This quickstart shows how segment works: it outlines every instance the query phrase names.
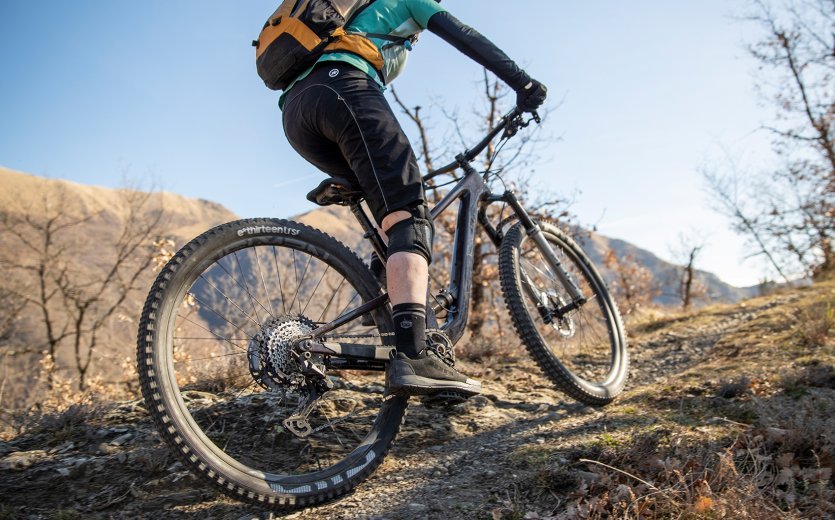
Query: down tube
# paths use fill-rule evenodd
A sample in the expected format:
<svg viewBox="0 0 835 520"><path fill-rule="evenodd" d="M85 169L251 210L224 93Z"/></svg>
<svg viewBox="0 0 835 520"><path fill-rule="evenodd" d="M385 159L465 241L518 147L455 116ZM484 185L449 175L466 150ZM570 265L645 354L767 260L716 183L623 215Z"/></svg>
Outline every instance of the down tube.
<svg viewBox="0 0 835 520"><path fill-rule="evenodd" d="M463 336L468 317L473 270L473 252L477 222L478 205L486 187L480 175L468 175L451 190L431 211L433 219L450 206L456 199L460 199L453 246L450 284L449 291L454 299L454 306L447 316L443 328L454 345Z"/></svg>

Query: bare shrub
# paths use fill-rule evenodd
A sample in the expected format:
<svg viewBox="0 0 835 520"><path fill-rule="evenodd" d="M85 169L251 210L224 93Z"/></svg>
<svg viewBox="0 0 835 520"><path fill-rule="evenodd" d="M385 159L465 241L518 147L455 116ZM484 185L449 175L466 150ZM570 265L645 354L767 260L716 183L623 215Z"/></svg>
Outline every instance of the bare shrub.
<svg viewBox="0 0 835 520"><path fill-rule="evenodd" d="M637 262L633 255L620 256L613 249L609 249L606 253L603 260L604 266L613 273L614 279L610 285L610 289L618 300L622 313L627 316L631 315L640 309L651 306L653 299L660 294L660 286L651 271Z"/></svg>
<svg viewBox="0 0 835 520"><path fill-rule="evenodd" d="M735 230L750 240L752 255L763 255L778 275L786 281L795 276L819 277L835 267L835 131L835 93L831 86L835 75L835 55L832 51L832 28L835 23L835 6L832 0L752 0L748 19L763 30L763 38L748 48L758 64L761 75L757 86L764 101L775 107L775 121L764 129L771 137L777 165L772 171L765 171L745 180L734 164L707 170L705 175L719 211L729 217Z"/></svg>
<svg viewBox="0 0 835 520"><path fill-rule="evenodd" d="M730 399L743 396L751 392L751 380L747 376L743 376L737 379L728 381L721 381L716 391L716 395L721 398Z"/></svg>
<svg viewBox="0 0 835 520"><path fill-rule="evenodd" d="M802 341L809 346L822 346L833 337L833 331L835 331L835 302L824 302L811 307L800 310L798 314L799 330Z"/></svg>
<svg viewBox="0 0 835 520"><path fill-rule="evenodd" d="M74 383L82 391L92 383L91 370L109 326L122 316L122 311L131 297L144 286L142 276L150 270L156 254L155 245L162 223L162 209L154 206L151 193L128 189L119 190L121 215L111 215L98 211L74 210L65 188L60 184L54 189L45 191L36 208L19 208L0 215L0 231L8 247L0 255L0 264L11 277L22 281L18 286L6 287L16 299L32 309L39 332L32 340L34 352L44 351L48 361L45 381L48 388L56 386L56 371L69 370L74 373ZM109 236L96 226L98 220L118 220L115 233Z"/></svg>

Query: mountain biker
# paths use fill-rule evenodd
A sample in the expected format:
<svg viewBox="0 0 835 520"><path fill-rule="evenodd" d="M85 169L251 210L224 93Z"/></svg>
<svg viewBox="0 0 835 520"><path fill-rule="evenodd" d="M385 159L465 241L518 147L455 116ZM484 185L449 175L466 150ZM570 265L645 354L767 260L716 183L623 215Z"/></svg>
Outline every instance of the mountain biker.
<svg viewBox="0 0 835 520"><path fill-rule="evenodd" d="M419 33L426 28L496 75L517 93L517 106L526 111L533 111L545 101L547 88L523 71L503 52L478 32L462 23L439 5L440 0L375 0L346 27L346 32L363 33L382 54L383 66L378 69L357 54L342 51L328 52L286 88L279 102L283 112L283 126L290 144L303 157L328 175L357 181L379 227L388 238L387 289L393 309L394 333L396 350L388 369L386 382L388 394L416 395L449 392L468 395L480 394L481 383L468 378L446 364L426 344L426 297L434 231L415 154L383 93L385 86L398 76Z"/></svg>

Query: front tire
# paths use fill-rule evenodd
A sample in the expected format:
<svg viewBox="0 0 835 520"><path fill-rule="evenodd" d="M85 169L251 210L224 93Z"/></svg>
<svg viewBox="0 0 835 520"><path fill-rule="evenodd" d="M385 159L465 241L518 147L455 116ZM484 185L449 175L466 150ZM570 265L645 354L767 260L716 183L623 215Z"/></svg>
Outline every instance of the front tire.
<svg viewBox="0 0 835 520"><path fill-rule="evenodd" d="M381 294L381 288L367 267L350 249L322 232L292 221L273 219L251 219L222 224L189 242L165 265L151 288L139 326L137 358L142 394L164 440L193 472L234 498L274 509L289 509L317 504L345 494L366 478L380 465L403 421L407 400L403 398L384 399L384 372L327 371L333 388L317 401L310 417L311 434L305 438L297 435L282 421L297 412L305 394L289 348L290 340ZM389 333L392 329L390 314L383 306L372 314L378 329L363 328L357 319L334 333Z"/></svg>
<svg viewBox="0 0 835 520"><path fill-rule="evenodd" d="M622 392L628 373L627 341L618 309L598 271L578 245L553 224L539 223L543 235L570 278L588 300L584 305L561 316L554 316L549 312L564 306L572 299L534 241L530 239L521 223L516 223L505 235L500 247L499 264L502 291L516 331L538 364L557 387L578 401L592 405L606 405Z"/></svg>

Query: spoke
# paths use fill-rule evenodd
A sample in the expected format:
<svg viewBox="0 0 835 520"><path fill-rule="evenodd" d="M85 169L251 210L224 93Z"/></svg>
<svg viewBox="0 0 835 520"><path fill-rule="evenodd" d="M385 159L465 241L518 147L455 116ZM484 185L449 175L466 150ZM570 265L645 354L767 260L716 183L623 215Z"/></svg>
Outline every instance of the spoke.
<svg viewBox="0 0 835 520"><path fill-rule="evenodd" d="M192 363L198 361L204 361L213 359L224 358L234 356L243 356L248 354L248 352L234 352L233 353L216 355L200 358L194 359L190 359L186 361L180 361L177 363Z"/></svg>
<svg viewBox="0 0 835 520"><path fill-rule="evenodd" d="M252 297L247 288L244 287L226 268L220 261L219 261L214 264L221 267L221 268L234 283L249 294L250 298ZM270 312L259 301L255 300L267 314Z"/></svg>
<svg viewBox="0 0 835 520"><path fill-rule="evenodd" d="M250 315L233 300L221 290L215 286L215 285L201 274L200 277L202 279L225 298L231 304L241 311L241 313L251 321L260 327L260 323ZM190 292L190 294L196 298L193 293Z"/></svg>
<svg viewBox="0 0 835 520"><path fill-rule="evenodd" d="M359 293L355 292L354 296L346 305L339 314L338 316L342 316L346 313L348 309L359 296Z"/></svg>
<svg viewBox="0 0 835 520"><path fill-rule="evenodd" d="M319 287L330 269L330 266L328 265L319 280L310 297L302 310L301 314L304 315L308 307L312 301Z"/></svg>
<svg viewBox="0 0 835 520"><path fill-rule="evenodd" d="M322 312L317 321L322 322L324 317L329 309L335 298L347 280L343 277L340 283L335 290L332 295L325 308Z"/></svg>
<svg viewBox="0 0 835 520"><path fill-rule="evenodd" d="M255 384L257 383L253 380L247 384L247 385L240 389L237 393L233 395L231 401L235 401L240 397L242 393ZM208 434L211 429L217 422L219 420L224 416L219 414L218 417L213 420L207 427L203 428L204 432ZM208 412L204 410L204 415L208 416Z"/></svg>
<svg viewBox="0 0 835 520"><path fill-rule="evenodd" d="M254 249L253 253L255 257L258 268L259 273L268 303L270 307L270 313L271 317L275 317L275 313L273 307L271 298L266 284L261 266L260 259L257 249Z"/></svg>
<svg viewBox="0 0 835 520"><path fill-rule="evenodd" d="M299 314L303 316L303 311L301 308L301 302L299 296L301 289L302 284L307 273L310 265L314 256L308 254L308 260L303 271L301 280L297 282L296 294L291 302L291 309L293 301L299 301L298 302L299 310Z"/></svg>
<svg viewBox="0 0 835 520"><path fill-rule="evenodd" d="M325 419L328 427L333 431L336 436L336 439L339 443L342 448L345 448L345 444L342 442L341 438L338 433L334 427L334 423L324 411L319 403L317 403L317 407L320 413ZM338 419L336 423L343 422L353 416L353 411L348 416Z"/></svg>
<svg viewBox="0 0 835 520"><path fill-rule="evenodd" d="M256 298L251 294L245 274L243 272L242 267L237 250L233 253L235 258L241 278L245 286L245 290L250 299L250 301L254 311L256 320L259 322L259 326L261 325L257 310L255 304ZM259 305L268 313L270 312L258 301Z"/></svg>
<svg viewBox="0 0 835 520"><path fill-rule="evenodd" d="M279 289L281 297L283 314L287 314L286 303L283 291L283 286L281 280L280 270L279 268L276 247L272 246L275 267L278 280Z"/></svg>
<svg viewBox="0 0 835 520"><path fill-rule="evenodd" d="M292 250L293 256L293 265L294 279L297 286L296 293L297 295L299 290L299 285L297 267L296 253L295 249ZM293 310L293 304L295 300L295 295L289 306L291 311Z"/></svg>
<svg viewBox="0 0 835 520"><path fill-rule="evenodd" d="M239 338L207 337L191 337L179 336L175 336L171 339L190 340L199 340L222 341L232 342L235 341L249 341L245 338ZM184 316L178 315L178 317L182 317L184 319L188 319Z"/></svg>
<svg viewBox="0 0 835 520"><path fill-rule="evenodd" d="M227 319L222 315L209 306L204 305L204 307L231 325L250 339L252 338L246 331L234 323ZM231 341L218 334L202 325L195 322L187 317L178 314L178 316L191 323L195 325L220 338L225 339L231 343ZM199 301L195 296L195 300Z"/></svg>

